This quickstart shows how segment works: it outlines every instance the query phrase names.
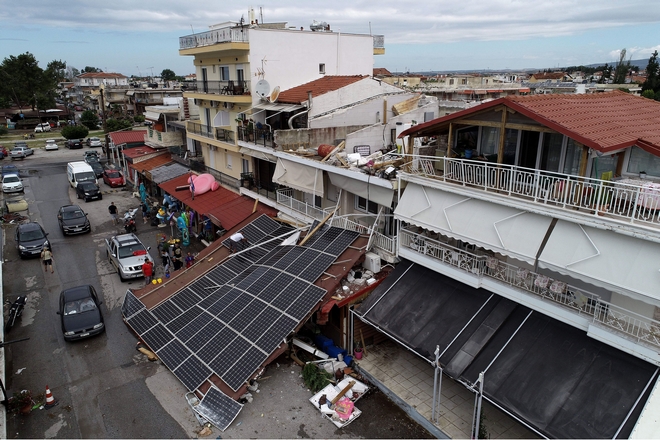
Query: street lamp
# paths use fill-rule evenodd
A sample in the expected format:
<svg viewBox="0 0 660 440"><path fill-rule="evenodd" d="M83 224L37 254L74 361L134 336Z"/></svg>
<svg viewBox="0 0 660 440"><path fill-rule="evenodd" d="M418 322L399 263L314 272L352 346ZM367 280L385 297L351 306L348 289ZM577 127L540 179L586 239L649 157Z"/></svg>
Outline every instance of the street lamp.
<svg viewBox="0 0 660 440"><path fill-rule="evenodd" d="M104 150L106 154L106 158L110 156L109 145L109 138L106 127L106 117L105 112L104 95L105 83L102 81L99 87L101 102L101 107L102 127L104 132L105 142Z"/></svg>

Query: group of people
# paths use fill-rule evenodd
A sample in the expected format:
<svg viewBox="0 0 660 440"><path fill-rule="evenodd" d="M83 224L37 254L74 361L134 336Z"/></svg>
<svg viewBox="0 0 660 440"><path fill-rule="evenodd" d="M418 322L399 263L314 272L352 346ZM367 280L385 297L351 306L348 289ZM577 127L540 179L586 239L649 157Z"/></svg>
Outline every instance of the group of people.
<svg viewBox="0 0 660 440"><path fill-rule="evenodd" d="M163 269L167 278L171 270L176 271L182 269L183 267L188 268L194 264L195 260L195 256L189 251L184 258L183 253L179 244L175 244L173 251L170 254L169 245L163 241L159 246ZM154 271L154 264L146 257L142 266L142 270L147 284L152 282Z"/></svg>

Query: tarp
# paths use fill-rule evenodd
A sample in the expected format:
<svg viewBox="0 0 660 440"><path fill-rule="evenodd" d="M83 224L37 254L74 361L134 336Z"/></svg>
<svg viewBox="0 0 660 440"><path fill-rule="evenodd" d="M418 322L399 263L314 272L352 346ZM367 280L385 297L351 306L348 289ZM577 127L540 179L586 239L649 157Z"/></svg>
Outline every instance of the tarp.
<svg viewBox="0 0 660 440"><path fill-rule="evenodd" d="M156 121L157 121L160 119L161 113L157 112L147 111L144 114L145 118L149 120Z"/></svg>
<svg viewBox="0 0 660 440"><path fill-rule="evenodd" d="M391 187L385 187L354 179L348 177L337 173L327 172L333 185L337 187L383 206L391 208L394 192Z"/></svg>
<svg viewBox="0 0 660 440"><path fill-rule="evenodd" d="M615 288L634 298L654 305L660 297L660 244L646 240L639 239L607 230L604 230L559 220L539 258L539 266L610 289ZM631 296L628 292L636 294Z"/></svg>
<svg viewBox="0 0 660 440"><path fill-rule="evenodd" d="M323 197L324 193L323 184L323 171L317 168L290 161L283 159L278 159L272 180L277 183L303 192L312 194Z"/></svg>
<svg viewBox="0 0 660 440"><path fill-rule="evenodd" d="M527 262L533 265L537 254L552 220L551 218L488 202L411 183L408 184L394 213L396 218L411 224Z"/></svg>
<svg viewBox="0 0 660 440"><path fill-rule="evenodd" d="M440 360L446 374L464 383L475 384L480 372L484 372L484 395L550 438L613 438L620 428L619 438L627 438L633 423L624 423L633 409L629 421L634 422L646 400L645 390L655 380L657 367L589 337L585 332L539 313L483 289L476 289L404 259L355 311L367 322L400 341L413 351L433 362L435 347L439 345L442 354Z"/></svg>

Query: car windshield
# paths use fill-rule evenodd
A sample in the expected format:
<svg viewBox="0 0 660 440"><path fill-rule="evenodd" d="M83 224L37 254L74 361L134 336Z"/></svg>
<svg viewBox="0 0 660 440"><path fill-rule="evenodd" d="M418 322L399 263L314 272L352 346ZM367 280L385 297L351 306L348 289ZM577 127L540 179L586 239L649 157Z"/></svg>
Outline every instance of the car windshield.
<svg viewBox="0 0 660 440"><path fill-rule="evenodd" d="M22 241L30 241L45 238L45 236L41 229L35 229L37 230L22 231L19 235L19 240Z"/></svg>
<svg viewBox="0 0 660 440"><path fill-rule="evenodd" d="M84 298L84 299L72 301L65 303L64 310L64 316L71 315L91 311L97 308L92 298Z"/></svg>
<svg viewBox="0 0 660 440"><path fill-rule="evenodd" d="M95 137L91 137L90 139L89 137L90 142L100 141L99 140L99 138Z"/></svg>
<svg viewBox="0 0 660 440"><path fill-rule="evenodd" d="M6 183L11 183L20 182L20 178L18 176L14 175L8 175L3 178L3 182Z"/></svg>
<svg viewBox="0 0 660 440"><path fill-rule="evenodd" d="M83 182L78 185L85 191L93 190L97 188L95 184L92 182Z"/></svg>
<svg viewBox="0 0 660 440"><path fill-rule="evenodd" d="M147 252L145 248L142 244L134 244L136 245L120 247L118 251L118 258L125 258L135 256L146 255Z"/></svg>
<svg viewBox="0 0 660 440"><path fill-rule="evenodd" d="M95 181L96 179L96 175L92 172L81 172L76 174L76 182Z"/></svg>
<svg viewBox="0 0 660 440"><path fill-rule="evenodd" d="M107 174L108 177L111 178L117 178L121 177L120 173L116 171L108 171Z"/></svg>
<svg viewBox="0 0 660 440"><path fill-rule="evenodd" d="M62 215L62 219L67 220L81 218L85 216L82 210L66 210L68 211L63 211Z"/></svg>

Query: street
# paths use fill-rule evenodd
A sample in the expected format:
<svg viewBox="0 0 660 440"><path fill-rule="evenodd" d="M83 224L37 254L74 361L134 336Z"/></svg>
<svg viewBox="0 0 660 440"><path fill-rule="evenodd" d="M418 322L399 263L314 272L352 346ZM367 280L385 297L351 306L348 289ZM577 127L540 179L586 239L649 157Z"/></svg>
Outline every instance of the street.
<svg viewBox="0 0 660 440"><path fill-rule="evenodd" d="M138 206L138 200L127 190L112 190L102 183L103 199L86 203L77 199L66 179L66 162L82 159L82 150L61 150L53 152L38 151L29 159L14 162L20 169L29 206L29 218L44 226L53 250L54 274L45 273L38 258L21 260L14 245L14 225L3 225L4 265L4 297L12 299L21 294L27 295L28 301L22 317L6 337L6 341L28 337L28 341L6 346L6 379L9 394L25 389L42 398L47 385L59 404L51 409L35 409L28 415L8 414L6 438L195 438L201 427L183 396L188 390L159 362L151 362L135 349L136 339L122 320L120 306L127 288L143 286L143 279L122 283L107 259L104 239L123 231L122 224L113 225L107 207L112 201L117 205L120 219L126 210ZM210 438L255 438L417 438L428 437L428 433L410 419L381 393L375 390L357 404L365 413L349 426L340 431L307 401L312 394L302 383L301 368L284 357L268 367L253 402L246 405L231 426L224 433L214 428ZM99 294L106 326L105 334L75 343L64 342L57 311L59 294L62 289L91 283ZM59 229L56 213L60 206L71 203L80 205L89 216L92 233L65 237ZM138 235L156 258L156 235L171 231L145 225L138 217Z"/></svg>

